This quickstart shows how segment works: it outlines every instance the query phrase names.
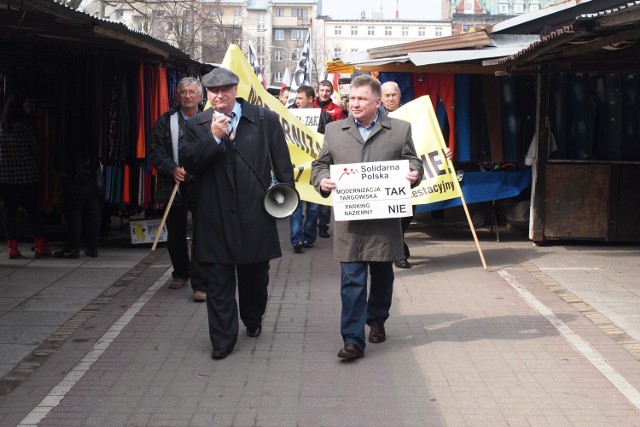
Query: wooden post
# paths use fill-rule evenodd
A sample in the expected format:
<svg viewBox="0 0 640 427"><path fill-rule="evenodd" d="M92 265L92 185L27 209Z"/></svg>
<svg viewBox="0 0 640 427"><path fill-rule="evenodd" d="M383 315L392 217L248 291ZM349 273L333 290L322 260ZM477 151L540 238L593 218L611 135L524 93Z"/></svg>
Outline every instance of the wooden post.
<svg viewBox="0 0 640 427"><path fill-rule="evenodd" d="M549 154L548 142L550 129L545 126L545 117L548 116L549 108L549 97L550 77L545 69L540 69L537 78L537 94L536 117L536 126L538 138L536 157L533 167L531 193L530 211L529 238L534 242L544 242L545 202L546 193L545 188L546 165Z"/></svg>
<svg viewBox="0 0 640 427"><path fill-rule="evenodd" d="M460 196L461 202L466 216L479 254L483 267L486 271L487 265L483 253L480 246L472 219L465 201L464 196L452 163L450 159L446 159L449 169L453 175L454 184Z"/></svg>
<svg viewBox="0 0 640 427"><path fill-rule="evenodd" d="M179 182L176 182L172 191L169 201L167 205L160 224L156 232L155 238L150 251L155 251L157 245L159 240L160 235L165 224L169 212L179 187Z"/></svg>

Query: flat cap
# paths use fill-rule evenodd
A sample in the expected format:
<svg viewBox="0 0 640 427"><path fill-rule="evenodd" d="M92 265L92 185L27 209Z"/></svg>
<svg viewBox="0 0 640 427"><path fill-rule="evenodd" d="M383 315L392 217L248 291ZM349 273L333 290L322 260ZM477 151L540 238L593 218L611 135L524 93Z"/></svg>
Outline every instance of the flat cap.
<svg viewBox="0 0 640 427"><path fill-rule="evenodd" d="M237 85L239 82L239 78L236 74L229 70L224 68L217 68L202 77L202 83L203 87L207 88L211 88L228 86Z"/></svg>

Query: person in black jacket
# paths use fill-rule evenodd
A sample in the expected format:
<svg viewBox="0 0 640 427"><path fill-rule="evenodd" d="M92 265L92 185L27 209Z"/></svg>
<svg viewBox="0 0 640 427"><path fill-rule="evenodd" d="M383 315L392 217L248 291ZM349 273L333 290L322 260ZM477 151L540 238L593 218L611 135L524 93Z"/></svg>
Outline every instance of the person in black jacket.
<svg viewBox="0 0 640 427"><path fill-rule="evenodd" d="M277 115L269 110L256 106L237 96L239 79L236 74L226 68L217 68L203 77L202 83L207 90L207 96L212 108L206 110L187 122L180 157L186 170L197 175L200 184L198 218L199 237L194 243L193 257L207 267L207 308L210 339L213 347L212 359L222 359L228 356L236 344L239 327L236 288L239 296L239 314L249 337L258 337L262 330L262 319L267 306L270 260L282 256L276 221L264 208L264 198L273 175L279 183L294 185L293 169L284 133Z"/></svg>
<svg viewBox="0 0 640 427"><path fill-rule="evenodd" d="M148 148L148 155L158 174L155 201L156 206L166 206L175 185L179 182L179 188L166 219L167 233L167 246L173 267L172 280L168 287L172 289L181 289L190 279L194 302L206 302L206 274L198 263L190 259L187 238L188 214L191 210L193 222L193 240L197 240L198 179L182 166L179 157L179 147L183 139L185 123L199 112L202 99L202 86L198 79L191 77L185 77L178 82L177 91L180 103L159 117L154 126Z"/></svg>
<svg viewBox="0 0 640 427"><path fill-rule="evenodd" d="M61 250L54 252L54 256L58 258L78 258L81 240L86 244L85 255L94 258L98 256L97 248L98 244L101 220L99 205L99 198L105 189L99 185L99 176L102 172L100 163L95 156L80 152L74 152L65 157L62 174L67 241L66 246Z"/></svg>

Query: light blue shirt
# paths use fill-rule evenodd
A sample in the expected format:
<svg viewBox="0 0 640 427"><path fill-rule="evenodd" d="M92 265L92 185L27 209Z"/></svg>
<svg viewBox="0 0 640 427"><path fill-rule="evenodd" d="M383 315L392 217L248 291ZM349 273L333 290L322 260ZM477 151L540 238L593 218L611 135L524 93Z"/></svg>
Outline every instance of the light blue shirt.
<svg viewBox="0 0 640 427"><path fill-rule="evenodd" d="M230 124L233 129L233 131L236 131L239 123L239 120L242 114L242 108L240 103L236 102L234 107L232 111L235 114L232 114L232 118L230 122Z"/></svg>
<svg viewBox="0 0 640 427"><path fill-rule="evenodd" d="M366 127L356 120L354 119L358 130L364 142L365 141L366 142L377 122L379 117L379 111L369 127Z"/></svg>
<svg viewBox="0 0 640 427"><path fill-rule="evenodd" d="M235 132L239 123L239 120L242 113L242 108L240 103L236 102L232 111L230 114L232 117L229 123L231 129ZM214 136L215 141L219 144L223 141ZM229 129L228 134L232 133Z"/></svg>

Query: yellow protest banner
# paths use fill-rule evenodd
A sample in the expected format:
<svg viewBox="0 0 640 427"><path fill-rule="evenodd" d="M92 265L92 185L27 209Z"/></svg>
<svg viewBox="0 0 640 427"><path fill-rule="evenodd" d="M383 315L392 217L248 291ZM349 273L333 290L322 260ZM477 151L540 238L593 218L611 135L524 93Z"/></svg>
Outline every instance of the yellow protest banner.
<svg viewBox="0 0 640 427"><path fill-rule="evenodd" d="M311 163L317 156L323 144L323 135L311 130L265 89L255 74L252 67L241 50L237 45L230 45L221 65L237 74L240 79L238 86L238 96L253 104L262 106L274 112L279 116L294 168L295 184L302 200L331 206L331 197L326 199L321 197L310 184ZM445 144L431 103L428 96L423 96L404 105L399 109L391 113L390 116L408 121L412 124L412 135L418 156L422 159L425 171L422 183L412 190L412 204L425 204L459 197L459 185L455 185L456 174L444 154Z"/></svg>
<svg viewBox="0 0 640 427"><path fill-rule="evenodd" d="M420 185L412 189L412 205L432 203L459 197L460 193L455 181L457 177L455 171L447 160L444 153L446 146L434 111L429 96L422 96L404 105L393 112L389 113L390 117L406 120L411 123L412 137L418 156L422 161L424 169L423 179Z"/></svg>

